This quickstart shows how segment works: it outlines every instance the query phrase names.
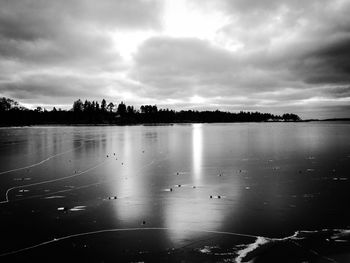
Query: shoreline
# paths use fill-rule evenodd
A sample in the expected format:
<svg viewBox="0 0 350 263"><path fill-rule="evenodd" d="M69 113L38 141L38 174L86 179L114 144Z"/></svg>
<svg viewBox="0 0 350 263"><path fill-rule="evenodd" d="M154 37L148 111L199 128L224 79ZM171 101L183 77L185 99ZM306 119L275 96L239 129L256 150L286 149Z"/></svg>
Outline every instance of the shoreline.
<svg viewBox="0 0 350 263"><path fill-rule="evenodd" d="M293 121L248 121L226 122L198 122L194 121L182 122L163 122L145 123L147 122L141 123L112 123L108 124L100 123L93 124L89 123L45 123L37 124L15 125L0 125L0 128L8 128L31 127L39 127L67 126L78 127L109 126L172 126L176 124L182 125L191 124L227 124L258 123L298 123L321 122L344 122L350 121L350 118L341 118L337 119L324 119L320 120L316 119L305 120Z"/></svg>
<svg viewBox="0 0 350 263"><path fill-rule="evenodd" d="M323 122L330 121L334 122L341 121L350 121L350 117L349 119L335 119L317 120L311 119L313 120L286 121L248 121L226 122L200 122L196 121L174 122L157 122L127 123L111 123L107 124L103 123L94 123L96 124L88 123L43 123L37 124L15 125L0 125L0 128L8 128L12 127L15 128L22 127L55 126L66 126L83 127L88 126L86 127L97 126L171 126L177 124L181 125L182 124L233 124L238 123L236 124L249 123L294 123L317 122Z"/></svg>

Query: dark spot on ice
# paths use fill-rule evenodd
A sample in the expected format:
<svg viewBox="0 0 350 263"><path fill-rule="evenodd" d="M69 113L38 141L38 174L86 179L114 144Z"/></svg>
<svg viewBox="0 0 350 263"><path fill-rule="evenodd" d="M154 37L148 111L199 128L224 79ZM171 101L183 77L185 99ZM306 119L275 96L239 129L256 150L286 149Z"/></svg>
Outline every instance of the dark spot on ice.
<svg viewBox="0 0 350 263"><path fill-rule="evenodd" d="M196 188L196 186L192 186L192 188Z"/></svg>
<svg viewBox="0 0 350 263"><path fill-rule="evenodd" d="M172 187L171 189L170 187L170 191L173 191Z"/></svg>
<svg viewBox="0 0 350 263"><path fill-rule="evenodd" d="M107 154L107 159L109 157Z"/></svg>
<svg viewBox="0 0 350 263"><path fill-rule="evenodd" d="M213 198L212 194L211 196L210 194L210 198Z"/></svg>
<svg viewBox="0 0 350 263"><path fill-rule="evenodd" d="M142 220L142 225L145 225L146 223L145 219L143 222Z"/></svg>

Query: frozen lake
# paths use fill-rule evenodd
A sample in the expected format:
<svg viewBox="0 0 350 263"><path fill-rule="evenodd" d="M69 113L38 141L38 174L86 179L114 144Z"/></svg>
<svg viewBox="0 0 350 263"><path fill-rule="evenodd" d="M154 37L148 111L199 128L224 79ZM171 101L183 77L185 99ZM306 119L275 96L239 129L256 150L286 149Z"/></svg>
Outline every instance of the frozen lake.
<svg viewBox="0 0 350 263"><path fill-rule="evenodd" d="M350 197L350 122L312 122L300 123L177 124L166 126L105 126L73 127L69 126L0 128L0 203L1 262L23 259L44 260L43 254L51 253L52 259L61 260L69 254L73 258L95 261L170 261L177 262L183 259L194 262L210 261L244 262L249 260L249 256L243 257L256 245L274 241L286 251L293 251L294 256L303 259L334 259L340 262L348 262L350 250L348 232L350 225L349 201ZM278 239L291 236L298 230L310 230L293 237L281 244ZM309 251L317 251L318 255Z"/></svg>

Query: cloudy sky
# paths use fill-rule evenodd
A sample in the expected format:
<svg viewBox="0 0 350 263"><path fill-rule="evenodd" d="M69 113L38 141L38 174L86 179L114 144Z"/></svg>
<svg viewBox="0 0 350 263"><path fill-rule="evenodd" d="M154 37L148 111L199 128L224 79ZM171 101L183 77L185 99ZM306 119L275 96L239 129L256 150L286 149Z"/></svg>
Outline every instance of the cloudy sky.
<svg viewBox="0 0 350 263"><path fill-rule="evenodd" d="M116 102L124 101L137 107L143 104L156 104L159 108L226 110L232 111L253 110L275 113L294 112L305 118L350 117L350 0L258 0L100 0L0 0L0 95L12 98L29 107L41 105L49 109L54 105L68 109L76 99L105 100Z"/></svg>

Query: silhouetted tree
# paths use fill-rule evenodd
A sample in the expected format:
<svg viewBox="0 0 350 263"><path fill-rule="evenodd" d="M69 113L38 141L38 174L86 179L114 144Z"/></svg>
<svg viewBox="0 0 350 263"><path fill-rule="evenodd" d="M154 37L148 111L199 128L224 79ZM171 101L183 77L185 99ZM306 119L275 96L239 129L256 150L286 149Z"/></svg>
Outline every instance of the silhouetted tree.
<svg viewBox="0 0 350 263"><path fill-rule="evenodd" d="M141 105L140 109L141 113L146 113L146 110L144 105Z"/></svg>
<svg viewBox="0 0 350 263"><path fill-rule="evenodd" d="M106 110L106 104L107 104L105 99L104 98L101 102L101 111L105 112Z"/></svg>
<svg viewBox="0 0 350 263"><path fill-rule="evenodd" d="M141 113L151 114L149 113L157 113L158 110L156 105L143 105L140 107Z"/></svg>
<svg viewBox="0 0 350 263"><path fill-rule="evenodd" d="M35 108L37 109L33 110L37 112L42 112L43 110L43 108L39 106Z"/></svg>
<svg viewBox="0 0 350 263"><path fill-rule="evenodd" d="M79 99L76 101L74 101L73 106L73 111L76 112L82 112L83 110L83 104L81 100Z"/></svg>
<svg viewBox="0 0 350 263"><path fill-rule="evenodd" d="M91 106L91 102L87 100L85 100L83 107L84 112L88 112L90 110Z"/></svg>
<svg viewBox="0 0 350 263"><path fill-rule="evenodd" d="M108 111L111 113L113 111L114 105L112 102L110 102L107 107Z"/></svg>
<svg viewBox="0 0 350 263"><path fill-rule="evenodd" d="M283 114L282 117L285 121L299 121L300 119L300 117L298 115L290 113L285 113L287 114Z"/></svg>
<svg viewBox="0 0 350 263"><path fill-rule="evenodd" d="M118 105L117 112L117 113L121 115L122 116L124 116L126 112L126 105L122 102Z"/></svg>
<svg viewBox="0 0 350 263"><path fill-rule="evenodd" d="M18 102L17 102L13 100L8 98L3 97L1 98L0 99L0 111L8 111L14 108L18 108L19 105Z"/></svg>
<svg viewBox="0 0 350 263"><path fill-rule="evenodd" d="M135 114L135 111L133 106L127 106L127 113L130 115Z"/></svg>

